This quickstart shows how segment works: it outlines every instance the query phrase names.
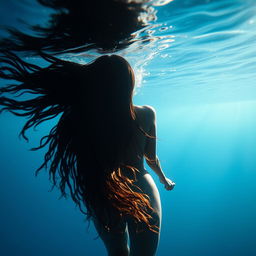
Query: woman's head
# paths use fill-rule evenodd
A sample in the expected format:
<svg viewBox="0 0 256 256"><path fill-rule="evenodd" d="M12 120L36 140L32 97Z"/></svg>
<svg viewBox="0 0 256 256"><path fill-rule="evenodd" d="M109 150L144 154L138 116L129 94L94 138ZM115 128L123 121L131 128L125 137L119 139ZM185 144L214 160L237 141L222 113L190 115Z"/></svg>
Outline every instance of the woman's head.
<svg viewBox="0 0 256 256"><path fill-rule="evenodd" d="M109 82L110 90L112 85L118 86L118 88L120 88L125 92L131 92L133 91L135 82L134 75L133 71L130 65L123 57L116 55L105 55L98 58L93 62L90 64L90 69L93 70L96 80L96 81Z"/></svg>
<svg viewBox="0 0 256 256"><path fill-rule="evenodd" d="M98 101L106 105L106 107L110 106L117 106L117 105L121 108L129 108L133 117L134 113L132 101L133 92L135 84L135 80L134 73L130 65L123 57L116 55L105 55L98 58L90 64L86 65L86 70L90 73L90 87L91 93L94 92L97 97ZM88 73L85 72L86 78L88 82Z"/></svg>

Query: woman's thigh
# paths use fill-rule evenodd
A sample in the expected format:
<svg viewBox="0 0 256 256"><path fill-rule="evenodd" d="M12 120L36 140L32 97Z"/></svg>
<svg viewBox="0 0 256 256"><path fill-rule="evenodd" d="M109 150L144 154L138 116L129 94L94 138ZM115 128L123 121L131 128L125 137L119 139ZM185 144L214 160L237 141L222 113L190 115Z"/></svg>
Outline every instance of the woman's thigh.
<svg viewBox="0 0 256 256"><path fill-rule="evenodd" d="M151 205L155 211L150 213L152 217L150 223L159 227L159 231L160 232L156 233L150 230L145 224L141 223L135 223L132 218L128 219L128 229L130 240L130 256L152 256L156 254L160 236L161 222L162 214L160 196L158 190L154 181L150 174L147 173L138 179L136 185L140 187L143 191L145 193L149 196Z"/></svg>
<svg viewBox="0 0 256 256"><path fill-rule="evenodd" d="M156 233L148 229L146 225L142 223L137 223L131 218L118 218L118 217L114 220L116 229L115 231L110 231L101 225L98 220L94 216L92 219L94 223L95 227L107 250L109 256L116 256L114 255L123 256L129 255L132 256L154 256L156 252L160 236L161 220L162 213L161 208L160 196L157 188L153 179L149 173L139 177L136 185L145 193L149 196L150 201L151 205L155 211L150 213L152 217L151 224L159 226L159 233ZM130 247L129 249L128 242L128 235L130 242ZM112 216L115 218L115 215Z"/></svg>
<svg viewBox="0 0 256 256"><path fill-rule="evenodd" d="M127 222L122 219L116 219L115 224L116 230L110 230L102 226L97 219L98 218L92 217L93 222L96 229L106 248L109 256L128 256L129 254L128 237Z"/></svg>

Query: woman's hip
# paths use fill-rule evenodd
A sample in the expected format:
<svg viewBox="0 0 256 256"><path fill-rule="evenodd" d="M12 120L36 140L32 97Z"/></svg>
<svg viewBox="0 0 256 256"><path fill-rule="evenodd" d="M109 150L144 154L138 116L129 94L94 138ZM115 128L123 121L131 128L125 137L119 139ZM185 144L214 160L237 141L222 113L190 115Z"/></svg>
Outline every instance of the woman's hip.
<svg viewBox="0 0 256 256"><path fill-rule="evenodd" d="M157 187L151 175L146 171L144 175L137 175L137 181L134 182L134 186L135 184L139 189L141 193L146 193L144 194L148 195L151 205L157 213L161 216L161 201L159 192Z"/></svg>

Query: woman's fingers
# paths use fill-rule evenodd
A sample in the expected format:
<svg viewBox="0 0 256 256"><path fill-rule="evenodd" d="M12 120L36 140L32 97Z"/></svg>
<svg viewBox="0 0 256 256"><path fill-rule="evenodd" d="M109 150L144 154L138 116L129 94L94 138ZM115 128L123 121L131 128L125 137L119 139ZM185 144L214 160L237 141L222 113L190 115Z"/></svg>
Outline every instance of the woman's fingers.
<svg viewBox="0 0 256 256"><path fill-rule="evenodd" d="M168 178L167 183L166 185L165 183L165 189L168 190L172 190L176 184L170 180Z"/></svg>
<svg viewBox="0 0 256 256"><path fill-rule="evenodd" d="M176 184L175 185L175 181L174 183L171 179L168 178L163 179L165 180L160 180L161 183L164 184L166 190L172 190Z"/></svg>

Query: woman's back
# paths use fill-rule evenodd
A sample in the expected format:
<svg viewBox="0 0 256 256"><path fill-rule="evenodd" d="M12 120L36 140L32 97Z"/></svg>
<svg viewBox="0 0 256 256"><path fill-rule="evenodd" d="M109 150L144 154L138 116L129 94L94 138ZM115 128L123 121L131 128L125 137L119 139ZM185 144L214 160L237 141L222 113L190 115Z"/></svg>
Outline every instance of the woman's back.
<svg viewBox="0 0 256 256"><path fill-rule="evenodd" d="M155 152L152 148L147 146L155 139L155 124L154 120L155 116L155 112L153 108L149 106L134 106L136 126L133 126L132 136L129 145L126 150L124 164L137 168L139 172L136 172L136 180L132 191L145 194L149 199L152 209L146 212L151 215L150 224L159 228L159 233L153 232L145 226L145 223L135 221L135 219L130 216L126 216L123 218L112 216L115 226L110 233L109 229L104 229L99 222L96 216L93 217L94 224L110 255L128 255L153 256L156 252L159 240L161 221L161 205L159 192L151 175L144 169L144 156L149 154L149 155L153 156ZM124 167L122 174L132 179L130 169L126 170ZM127 247L127 241L129 235L130 245L131 246ZM146 132L149 136L145 136Z"/></svg>
<svg viewBox="0 0 256 256"><path fill-rule="evenodd" d="M152 107L146 106L134 106L135 113L136 117L136 121L138 125L141 128L135 127L131 141L126 151L125 164L138 168L138 169L142 175L145 174L144 164L144 160L145 148L148 138L143 133L143 131L150 135L150 127L151 129L153 123L152 112L153 112Z"/></svg>

